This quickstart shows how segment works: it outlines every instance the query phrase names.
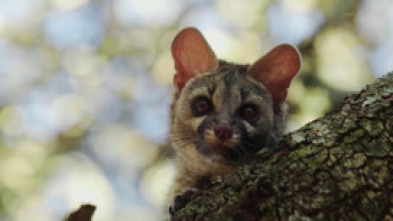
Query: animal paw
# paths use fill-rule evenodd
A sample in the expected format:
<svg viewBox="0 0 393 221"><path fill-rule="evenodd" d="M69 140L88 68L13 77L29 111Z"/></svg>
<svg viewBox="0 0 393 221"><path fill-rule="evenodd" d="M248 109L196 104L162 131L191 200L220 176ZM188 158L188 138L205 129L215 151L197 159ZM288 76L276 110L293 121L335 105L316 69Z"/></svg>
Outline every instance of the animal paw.
<svg viewBox="0 0 393 221"><path fill-rule="evenodd" d="M196 188L187 188L189 189L185 189L182 193L175 195L172 204L169 208L169 213L171 218L177 211L178 211L184 207L188 201L190 201L193 196L200 190Z"/></svg>

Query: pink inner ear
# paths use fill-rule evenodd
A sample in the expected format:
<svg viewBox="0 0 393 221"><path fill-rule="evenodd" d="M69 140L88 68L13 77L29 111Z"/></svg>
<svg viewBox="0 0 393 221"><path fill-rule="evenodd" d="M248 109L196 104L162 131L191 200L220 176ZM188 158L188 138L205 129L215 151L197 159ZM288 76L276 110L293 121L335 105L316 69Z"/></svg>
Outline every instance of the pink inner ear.
<svg viewBox="0 0 393 221"><path fill-rule="evenodd" d="M210 72L216 69L218 65L218 61L214 53L205 39L201 33L196 29L191 27L182 30L175 38L172 44L172 55L174 59L175 63L175 68L177 72L174 77L174 85L180 90L183 88L187 81L199 74Z"/></svg>
<svg viewBox="0 0 393 221"><path fill-rule="evenodd" d="M287 90L292 80L296 76L300 69L301 64L301 60L300 55L296 48L288 44L283 44L276 47L263 57L256 61L249 69L249 74L254 78L262 83L267 89L271 93L273 100L274 104L277 105L285 101L287 93Z"/></svg>

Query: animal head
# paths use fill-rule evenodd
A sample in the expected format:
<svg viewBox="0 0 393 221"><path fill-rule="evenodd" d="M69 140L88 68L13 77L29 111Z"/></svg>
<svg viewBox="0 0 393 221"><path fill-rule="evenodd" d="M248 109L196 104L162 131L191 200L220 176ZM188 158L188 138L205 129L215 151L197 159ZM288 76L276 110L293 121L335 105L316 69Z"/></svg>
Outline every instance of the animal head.
<svg viewBox="0 0 393 221"><path fill-rule="evenodd" d="M276 47L250 65L240 65L219 60L201 33L196 28L186 28L177 34L172 44L172 51L176 72L173 82L175 94L171 112L171 139L176 149L181 152L191 148L197 153L212 161L231 164L242 161L252 154L264 147L273 147L277 146L283 132L285 112L284 106L289 85L299 71L301 62L300 55L296 48L288 44L282 44Z"/></svg>

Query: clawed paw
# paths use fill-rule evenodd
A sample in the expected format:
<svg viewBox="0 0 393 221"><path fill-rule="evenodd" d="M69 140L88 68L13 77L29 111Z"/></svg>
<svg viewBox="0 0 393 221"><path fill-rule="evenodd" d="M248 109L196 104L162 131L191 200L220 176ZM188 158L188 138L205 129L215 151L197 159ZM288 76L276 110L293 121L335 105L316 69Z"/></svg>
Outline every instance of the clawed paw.
<svg viewBox="0 0 393 221"><path fill-rule="evenodd" d="M169 208L169 213L171 218L177 211L178 211L183 208L186 204L199 190L195 188L187 188L189 189L185 189L182 193L175 195L172 204Z"/></svg>

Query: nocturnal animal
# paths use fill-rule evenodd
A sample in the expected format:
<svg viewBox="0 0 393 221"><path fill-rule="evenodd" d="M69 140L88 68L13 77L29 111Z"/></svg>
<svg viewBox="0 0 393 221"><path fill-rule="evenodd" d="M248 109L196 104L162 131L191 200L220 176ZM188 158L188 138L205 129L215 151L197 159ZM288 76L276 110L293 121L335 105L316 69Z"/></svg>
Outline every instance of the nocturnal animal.
<svg viewBox="0 0 393 221"><path fill-rule="evenodd" d="M263 148L277 148L283 133L287 111L285 102L289 85L300 69L301 63L301 57L297 49L289 44L280 44L251 64L237 64L218 59L202 34L195 27L189 27L180 31L173 40L171 49L176 71L173 79L174 93L170 113L170 142L175 152L176 172L173 185L169 195L169 214L172 215L184 206L190 195L206 181L213 181L219 177L231 173L238 167L250 161Z"/></svg>

